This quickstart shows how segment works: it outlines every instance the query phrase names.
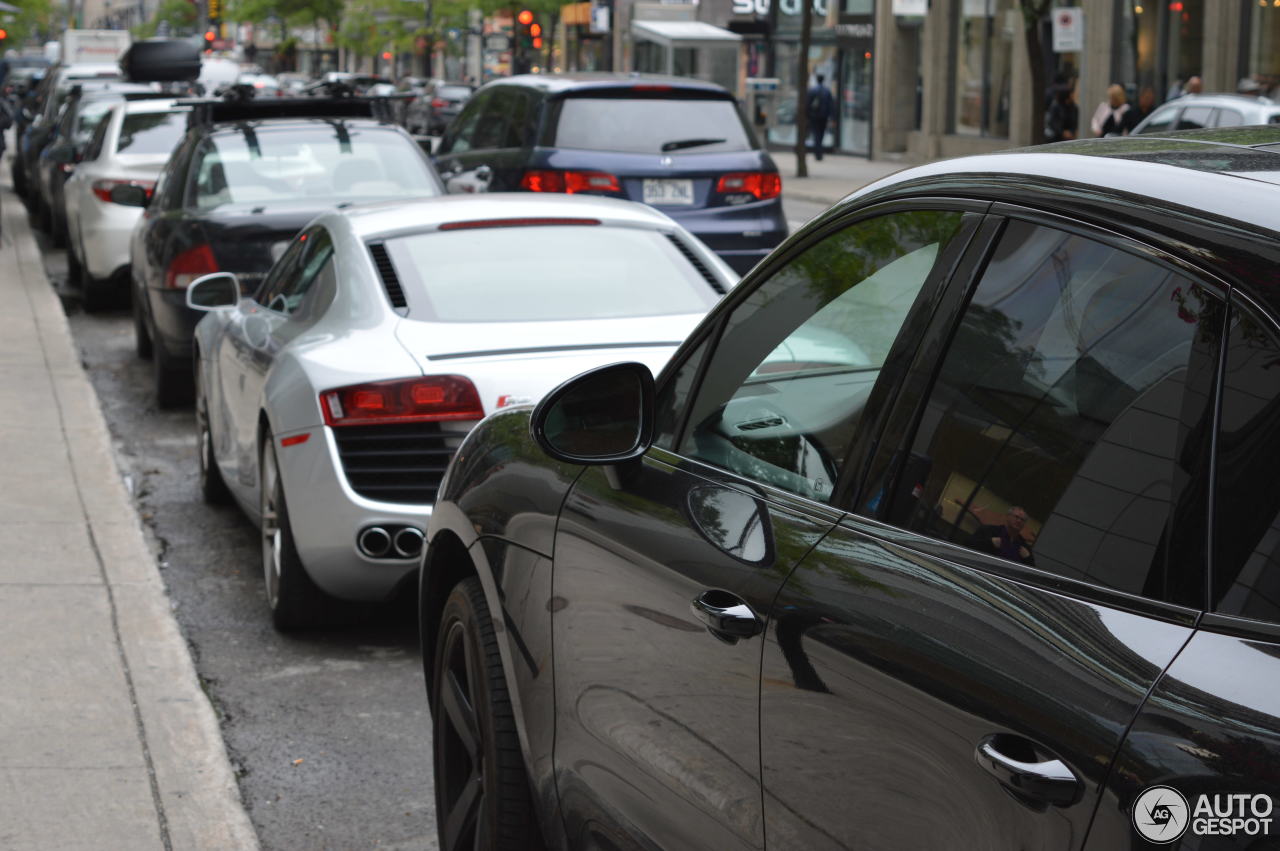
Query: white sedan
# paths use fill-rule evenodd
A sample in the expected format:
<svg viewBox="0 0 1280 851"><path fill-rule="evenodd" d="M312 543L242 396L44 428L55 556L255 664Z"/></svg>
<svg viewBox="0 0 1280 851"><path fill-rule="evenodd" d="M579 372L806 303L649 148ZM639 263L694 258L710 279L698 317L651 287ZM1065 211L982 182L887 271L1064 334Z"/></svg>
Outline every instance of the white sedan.
<svg viewBox="0 0 1280 851"><path fill-rule="evenodd" d="M213 503L232 497L262 529L262 559L273 622L282 630L322 622L333 612L334 600L383 600L414 573L436 491L454 450L476 422L500 407L532 403L563 381L587 369L614 361L641 361L657 373L706 311L737 281L733 272L693 236L661 212L632 202L582 196L521 195L466 196L367 205L323 214L297 236L252 297L241 297L235 276L219 272L192 283L187 304L209 312L196 328L197 415L202 492Z"/></svg>
<svg viewBox="0 0 1280 851"><path fill-rule="evenodd" d="M117 102L99 125L80 162L65 185L69 275L72 284L81 286L84 309L91 312L105 306L112 295L128 293L130 268L129 244L131 232L148 203L159 175L186 130L188 108L174 106L173 99L146 99Z"/></svg>

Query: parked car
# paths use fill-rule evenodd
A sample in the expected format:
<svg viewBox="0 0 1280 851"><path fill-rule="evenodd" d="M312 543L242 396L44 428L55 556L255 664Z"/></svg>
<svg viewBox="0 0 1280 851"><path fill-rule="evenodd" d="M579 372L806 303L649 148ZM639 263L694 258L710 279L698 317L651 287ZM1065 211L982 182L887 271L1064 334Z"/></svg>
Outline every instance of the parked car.
<svg viewBox="0 0 1280 851"><path fill-rule="evenodd" d="M1280 126L1088 141L940 162L904 171L862 189L796 232L710 313L656 378L640 363L607 365L564 383L537 405L494 413L462 441L436 497L420 579L420 631L431 713L440 848L514 847L540 831L550 848L1103 849L1148 847L1262 849L1261 826L1280 792L1280 486L1280 289ZM843 335L863 356L832 343Z"/></svg>
<svg viewBox="0 0 1280 851"><path fill-rule="evenodd" d="M416 135L441 135L449 123L456 117L475 91L475 87L468 84L440 81L433 81L430 86L421 91L409 105L406 112L405 123L410 132Z"/></svg>
<svg viewBox="0 0 1280 851"><path fill-rule="evenodd" d="M720 86L687 78L615 74L523 75L491 82L477 92L447 129L437 151L436 163L443 175L491 168L490 190L579 193L625 198L654 205L683 224L740 273L749 270L787 235L787 226L782 213L781 180L773 160L759 144L732 95Z"/></svg>
<svg viewBox="0 0 1280 851"><path fill-rule="evenodd" d="M128 296L130 279L129 244L132 231L150 200L158 177L186 130L188 108L176 106L172 98L113 102L64 187L68 252L68 275L72 284L80 288L83 307L88 311L99 310L121 295Z"/></svg>
<svg viewBox="0 0 1280 851"><path fill-rule="evenodd" d="M98 126L113 105L133 96L150 97L156 94L149 85L113 81L97 90L85 91L77 86L66 101L53 130L35 162L35 170L28 200L34 208L38 226L49 234L54 245L61 246L66 244L65 182L74 171Z"/></svg>
<svg viewBox="0 0 1280 851"><path fill-rule="evenodd" d="M367 98L297 98L195 102L189 117L189 129L162 172L151 201L131 236L130 253L133 304L138 354L153 358L157 398L160 405L175 405L190 400L192 331L202 314L186 305L185 288L195 278L217 271L233 271L248 291L253 291L299 229L322 211L364 201L435 196L444 191L433 167L409 135L391 123L385 109Z"/></svg>
<svg viewBox="0 0 1280 851"><path fill-rule="evenodd" d="M212 502L233 498L263 529L263 569L274 622L280 629L313 625L332 615L328 599L382 600L416 573L424 525L448 458L467 431L486 414L509 404L532 401L582 368L630 357L660 368L673 348L734 281L733 273L669 218L639 205L614 200L485 196L370 205L324 214L301 232L251 297L239 297L240 284L229 272L201 278L188 289L189 305L211 310L196 328L197 414L203 494Z"/></svg>
<svg viewBox="0 0 1280 851"><path fill-rule="evenodd" d="M1134 128L1133 135L1160 133L1171 131L1280 123L1280 105L1264 97L1229 94L1203 94L1199 95L1186 95L1161 105Z"/></svg>
<svg viewBox="0 0 1280 851"><path fill-rule="evenodd" d="M29 181L34 184L36 161L56 128L57 120L74 86L83 92L100 90L120 81L120 72L117 66L94 63L85 65L55 66L48 71L37 87L28 109L21 115L11 170L15 191L26 199Z"/></svg>

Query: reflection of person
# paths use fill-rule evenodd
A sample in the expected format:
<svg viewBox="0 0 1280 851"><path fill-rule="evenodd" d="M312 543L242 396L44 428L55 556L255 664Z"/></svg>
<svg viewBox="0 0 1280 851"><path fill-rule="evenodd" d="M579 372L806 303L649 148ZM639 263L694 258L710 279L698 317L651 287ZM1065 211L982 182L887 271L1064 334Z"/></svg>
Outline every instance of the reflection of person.
<svg viewBox="0 0 1280 851"><path fill-rule="evenodd" d="M1054 142L1077 139L1078 119L1078 108L1075 102L1075 85L1069 81L1053 86L1052 99L1046 112L1045 125L1045 142Z"/></svg>
<svg viewBox="0 0 1280 851"><path fill-rule="evenodd" d="M1095 136L1121 136L1125 131L1124 117L1129 108L1124 88L1118 84L1112 84L1107 90L1108 100L1099 104L1091 120L1091 128Z"/></svg>
<svg viewBox="0 0 1280 851"><path fill-rule="evenodd" d="M1029 542L1021 535L1029 516L1021 506L1011 506L1006 513L1004 523L999 525L983 525L970 536L968 544L972 548L1008 559L1030 565L1035 565Z"/></svg>
<svg viewBox="0 0 1280 851"><path fill-rule="evenodd" d="M823 142L826 130L833 111L834 100L831 92L824 84L825 76L817 73L815 84L809 89L806 102L806 115L809 132L812 136L815 158L821 161L823 153Z"/></svg>

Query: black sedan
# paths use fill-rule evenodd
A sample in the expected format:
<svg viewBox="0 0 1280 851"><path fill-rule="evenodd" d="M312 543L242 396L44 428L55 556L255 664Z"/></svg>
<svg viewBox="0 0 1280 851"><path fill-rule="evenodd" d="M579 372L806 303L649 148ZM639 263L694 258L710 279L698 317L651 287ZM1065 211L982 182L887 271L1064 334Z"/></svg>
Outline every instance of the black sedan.
<svg viewBox="0 0 1280 851"><path fill-rule="evenodd" d="M643 366L621 363L578 376L529 409L502 411L480 424L456 453L434 509L420 580L420 624L434 731L435 789L441 848L511 847L538 830L552 848L665 849L1116 849L1180 842L1183 848L1275 848L1280 779L1280 413L1280 127L1090 141L942 162L902 172L855 194L792 236L714 309L655 381Z"/></svg>
<svg viewBox="0 0 1280 851"><path fill-rule="evenodd" d="M476 92L446 129L435 160L444 177L489 169L488 191L521 191L595 194L638 201L656 207L685 226L740 274L747 271L779 244L788 232L782 208L780 175L771 157L760 145L731 94L720 86L689 78L603 73L568 75L526 75L493 81ZM457 186L474 192L475 181L463 179Z"/></svg>
<svg viewBox="0 0 1280 851"><path fill-rule="evenodd" d="M189 130L170 158L131 242L132 291L138 354L153 358L157 398L162 407L189 401L193 389L191 359L193 329L204 314L186 306L186 286L198 277L218 271L234 272L247 292L254 292L294 235L321 212L359 202L437 196L444 191L430 162L408 134L391 123L385 104L356 97L320 98L193 102Z"/></svg>

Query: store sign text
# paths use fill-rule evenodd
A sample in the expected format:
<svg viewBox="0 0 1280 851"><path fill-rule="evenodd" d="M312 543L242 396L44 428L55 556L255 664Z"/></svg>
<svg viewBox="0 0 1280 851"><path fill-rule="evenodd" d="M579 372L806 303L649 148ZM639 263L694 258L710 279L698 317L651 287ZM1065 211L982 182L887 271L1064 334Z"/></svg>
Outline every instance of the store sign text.
<svg viewBox="0 0 1280 851"><path fill-rule="evenodd" d="M754 15L760 17L768 17L772 0L733 0L732 10L734 14L743 15ZM801 0L779 0L779 9L781 13L788 15L799 15L802 9ZM861 3L856 0L845 0L843 14L857 14L864 11L865 3ZM814 14L821 17L827 15L831 0L812 0L812 6Z"/></svg>

